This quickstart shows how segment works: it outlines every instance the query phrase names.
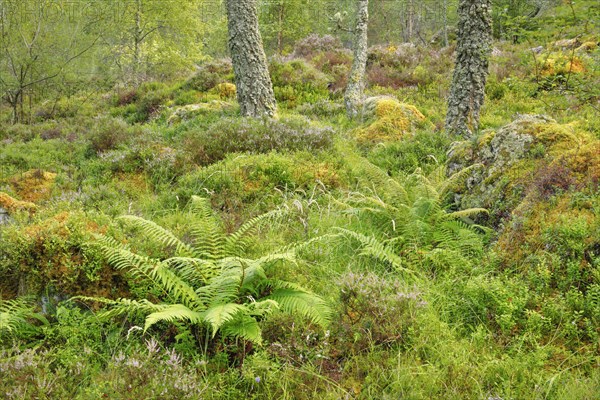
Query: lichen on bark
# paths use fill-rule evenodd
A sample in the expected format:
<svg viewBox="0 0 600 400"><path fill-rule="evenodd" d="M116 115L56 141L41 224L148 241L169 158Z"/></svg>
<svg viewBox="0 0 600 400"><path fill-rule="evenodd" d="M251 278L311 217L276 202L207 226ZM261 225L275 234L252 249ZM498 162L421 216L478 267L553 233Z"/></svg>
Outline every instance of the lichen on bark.
<svg viewBox="0 0 600 400"><path fill-rule="evenodd" d="M275 115L276 104L265 53L263 47L258 22L257 0L227 0L226 4L228 23L228 40L234 72L237 91L237 96L240 107L240 111L243 116L258 117Z"/></svg>
<svg viewBox="0 0 600 400"><path fill-rule="evenodd" d="M491 52L492 27L491 14L491 0L460 0L459 9L458 38L457 43L455 68L450 92L446 122L446 129L448 133L469 136L478 129L480 113L484 100L484 91L488 72L489 56Z"/></svg>
<svg viewBox="0 0 600 400"><path fill-rule="evenodd" d="M358 7L356 28L355 29L354 58L345 93L345 102L347 113L349 118L355 118L361 108L364 95L365 79L366 67L368 51L368 0L359 0Z"/></svg>

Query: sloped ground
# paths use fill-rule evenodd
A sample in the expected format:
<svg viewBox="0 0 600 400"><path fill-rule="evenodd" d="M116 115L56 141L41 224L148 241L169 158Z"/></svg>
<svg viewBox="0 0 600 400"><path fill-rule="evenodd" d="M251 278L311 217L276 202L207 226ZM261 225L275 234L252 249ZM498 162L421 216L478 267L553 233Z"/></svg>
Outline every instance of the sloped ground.
<svg viewBox="0 0 600 400"><path fill-rule="evenodd" d="M8 398L503 398L593 399L599 392L600 323L600 118L597 113L599 97L592 90L599 80L597 37L587 32L577 43L551 36L536 54L525 44L496 43L480 135L466 142L443 134L444 91L449 81L451 49L422 49L406 45L375 47L369 58L370 98L361 121L347 121L339 90L351 61L346 50L333 46L299 46L294 59L273 60L270 67L280 108L276 121L254 121L237 118L230 65L225 60L208 63L186 82L146 83L137 89L94 99L94 107L78 108L66 98L64 114L47 119L41 111L35 124L1 127L0 207L7 211L11 221L0 228L0 296L3 300L28 295L32 299L3 306L0 317L2 347L0 391ZM103 233L161 259L172 253L119 224L113 217L124 214L142 215L169 228L179 237L190 238L188 202L193 194L208 197L229 233L255 215L279 207L287 216L260 229L250 245L252 255L330 233L338 235L303 249L298 265L278 267L276 275L310 288L328 299L336 313L326 332L301 319L277 313L261 321L264 343L260 346L211 334L185 323L158 325L142 335L142 315L104 321L80 303L63 301L75 295L161 298L144 279L114 269L92 244ZM463 211L483 206L488 213ZM355 234L340 237L338 227Z"/></svg>

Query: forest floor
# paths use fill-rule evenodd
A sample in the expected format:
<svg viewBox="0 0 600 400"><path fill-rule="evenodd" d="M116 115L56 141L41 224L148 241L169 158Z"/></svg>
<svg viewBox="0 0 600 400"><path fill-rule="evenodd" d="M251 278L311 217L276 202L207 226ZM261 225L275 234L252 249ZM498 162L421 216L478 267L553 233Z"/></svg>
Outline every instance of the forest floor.
<svg viewBox="0 0 600 400"><path fill-rule="evenodd" d="M43 103L32 111L32 123L11 125L9 109L0 109L0 225L0 392L8 399L180 399L185 398L360 399L597 399L600 391L600 38L592 27L570 24L571 9L559 6L542 31L530 32L518 43L495 41L479 132L469 139L449 137L443 131L447 95L453 63L453 49L399 44L372 47L369 57L367 103L363 117L353 122L346 117L342 97L352 53L328 43L311 42L311 51L269 60L279 111L274 121L239 118L230 63L226 59L207 62L189 79L169 83L151 82L98 95L85 94ZM186 286L177 282L158 290L155 283L163 277L142 265L158 265L198 237L204 238L199 252L223 263L225 237L256 216L272 212L243 238L243 255L269 283L239 288L230 304L247 306L257 323L217 331L175 315L146 329L144 299L174 305ZM268 303L282 279L322 297L330 309L323 321L302 312L290 315ZM110 305L89 298L130 299L138 301L116 317L101 312ZM149 258L123 264L109 251L126 247ZM131 227L121 215L138 215L172 231L174 238L150 224ZM231 295L224 285L214 290L212 302ZM195 208L196 196L209 200L210 210ZM265 254L282 262L259 261ZM194 280L200 287L215 277ZM178 282L192 279L181 270Z"/></svg>

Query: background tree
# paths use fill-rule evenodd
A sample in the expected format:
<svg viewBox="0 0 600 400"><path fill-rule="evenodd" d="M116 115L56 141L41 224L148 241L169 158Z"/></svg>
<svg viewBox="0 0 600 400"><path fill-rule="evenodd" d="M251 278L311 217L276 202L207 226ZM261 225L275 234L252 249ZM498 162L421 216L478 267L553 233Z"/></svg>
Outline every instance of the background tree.
<svg viewBox="0 0 600 400"><path fill-rule="evenodd" d="M446 131L455 134L468 135L478 129L480 110L483 104L485 84L488 73L489 56L491 51L492 30L491 15L491 0L460 0L459 7L458 39L456 51L456 59L449 99L446 123Z"/></svg>
<svg viewBox="0 0 600 400"><path fill-rule="evenodd" d="M72 19L62 11L65 2L44 0L38 1L26 0L28 1L7 1L0 3L0 91L4 100L9 104L12 110L12 122L27 122L29 118L28 110L41 92L45 90L44 97L49 98L52 90L51 83L65 77L69 70L84 69L83 63L75 64L96 44L97 38L87 33L88 20Z"/></svg>
<svg viewBox="0 0 600 400"><path fill-rule="evenodd" d="M368 53L368 0L359 0L358 5L356 26L355 31L354 58L345 94L345 103L348 116L352 118L356 116L362 103L364 95L365 79L366 66Z"/></svg>
<svg viewBox="0 0 600 400"><path fill-rule="evenodd" d="M242 116L260 117L265 115L272 116L276 110L276 103L260 34L258 22L257 0L226 0L226 4L228 23L229 45L235 77L237 96Z"/></svg>
<svg viewBox="0 0 600 400"><path fill-rule="evenodd" d="M97 10L104 6L110 6L110 12L101 12L103 23L96 25L103 40L103 63L116 71L118 80L136 85L147 79L168 79L192 70L194 64L202 58L202 37L205 25L199 12L201 0L160 1L150 0L116 0L96 6Z"/></svg>

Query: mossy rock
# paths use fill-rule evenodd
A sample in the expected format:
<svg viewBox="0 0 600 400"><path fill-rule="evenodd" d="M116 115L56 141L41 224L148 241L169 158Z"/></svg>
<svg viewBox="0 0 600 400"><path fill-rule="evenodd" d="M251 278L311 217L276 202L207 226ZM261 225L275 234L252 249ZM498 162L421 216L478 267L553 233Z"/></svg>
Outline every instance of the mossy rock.
<svg viewBox="0 0 600 400"><path fill-rule="evenodd" d="M600 179L600 142L590 133L580 130L576 124L560 124L547 116L537 115L521 115L514 121L496 131L488 131L475 140L455 142L448 155L448 171L453 173L471 165L477 165L481 167L471 169L464 181L464 186L455 196L461 208L482 207L490 209L493 221L497 223L510 216L511 212L521 203L526 196L547 196L576 187L597 186Z"/></svg>
<svg viewBox="0 0 600 400"><path fill-rule="evenodd" d="M235 98L237 92L236 85L232 83L227 82L223 82L215 86L211 91L219 96L223 100Z"/></svg>
<svg viewBox="0 0 600 400"><path fill-rule="evenodd" d="M72 296L76 295L99 296L114 298L122 297L127 294L129 288L120 271L111 268L106 262L104 256L98 248L88 245L94 240L96 235L106 233L108 226L100 224L83 212L75 211L71 212L62 212L46 218L41 218L26 226L12 225L3 230L3 239L0 248L4 255L0 267L9 269L4 284L0 289L24 295L38 295L49 289L61 296Z"/></svg>
<svg viewBox="0 0 600 400"><path fill-rule="evenodd" d="M408 134L412 134L417 127L423 125L426 120L424 115L414 106L400 102L393 97L382 96L367 98L363 104L363 119L370 121L367 126L356 131L356 137L359 143L373 143L397 141Z"/></svg>
<svg viewBox="0 0 600 400"><path fill-rule="evenodd" d="M576 49L576 52L581 53L588 53L593 51L597 49L598 47L598 43L594 41L586 41L588 42L584 42L581 46Z"/></svg>
<svg viewBox="0 0 600 400"><path fill-rule="evenodd" d="M563 53L552 53L546 56L541 66L540 72L542 76L546 77L559 75L576 74L580 74L586 72L586 66L583 58L581 57Z"/></svg>
<svg viewBox="0 0 600 400"><path fill-rule="evenodd" d="M186 120L192 119L198 116L206 115L206 114L223 112L234 107L233 104L220 100L212 100L205 103L191 104L175 108L167 119L167 123L170 125L176 124ZM232 85L235 94L235 85L231 84L222 84L225 85Z"/></svg>
<svg viewBox="0 0 600 400"><path fill-rule="evenodd" d="M19 211L23 211L34 212L38 208L35 204L30 202L20 201L3 192L0 192L0 209L6 210L8 214Z"/></svg>
<svg viewBox="0 0 600 400"><path fill-rule="evenodd" d="M39 169L34 170L30 170L14 177L10 181L10 183L17 195L25 201L35 203L48 199L50 196L57 174Z"/></svg>

